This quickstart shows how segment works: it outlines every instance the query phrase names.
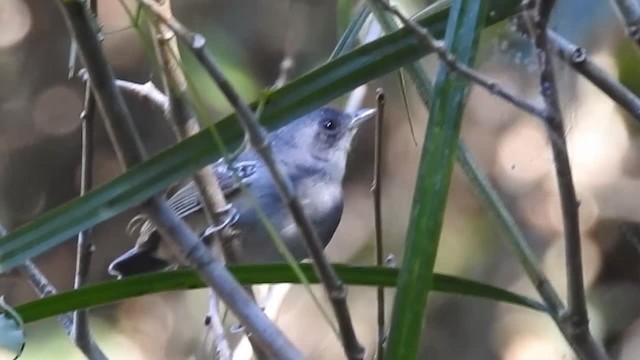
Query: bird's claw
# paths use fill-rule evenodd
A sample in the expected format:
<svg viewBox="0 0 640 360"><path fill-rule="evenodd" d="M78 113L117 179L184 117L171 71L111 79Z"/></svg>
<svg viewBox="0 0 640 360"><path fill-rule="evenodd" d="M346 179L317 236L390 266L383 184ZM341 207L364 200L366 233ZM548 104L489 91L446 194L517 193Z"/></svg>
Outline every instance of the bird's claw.
<svg viewBox="0 0 640 360"><path fill-rule="evenodd" d="M235 224L239 218L239 213L235 207L230 203L224 207L216 211L215 218L222 218L224 215L224 220L220 224L207 227L203 233L202 237L207 237L224 229Z"/></svg>

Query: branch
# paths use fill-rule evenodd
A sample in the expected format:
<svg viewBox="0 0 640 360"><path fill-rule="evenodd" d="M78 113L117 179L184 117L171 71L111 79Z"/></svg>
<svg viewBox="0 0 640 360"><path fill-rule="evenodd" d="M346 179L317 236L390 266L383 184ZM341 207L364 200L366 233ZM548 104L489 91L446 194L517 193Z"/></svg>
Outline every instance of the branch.
<svg viewBox="0 0 640 360"><path fill-rule="evenodd" d="M18 270L26 277L36 293L41 298L57 294L57 290L31 260L27 260L24 264L18 267ZM78 347L89 360L107 360L107 357L93 340L91 336L83 340L82 346L76 342L74 331L74 316L70 313L66 313L58 316L58 320L63 327L67 335L72 338Z"/></svg>
<svg viewBox="0 0 640 360"><path fill-rule="evenodd" d="M82 125L81 144L82 148L81 159L81 175L80 196L84 195L92 186L93 180L94 136L95 99L91 93L90 85L87 81L85 88L85 96L84 109L80 116L82 121ZM84 286L89 272L92 256L95 249L93 242L89 238L90 230L86 230L78 233L77 240L76 270L74 281L74 290ZM85 309L73 312L73 339L77 346L86 353L88 352L92 342L88 320L88 311Z"/></svg>
<svg viewBox="0 0 640 360"><path fill-rule="evenodd" d="M426 48L433 50L438 57L451 71L456 72L470 80L474 84L482 87L491 93L505 100L520 109L541 119L545 119L547 115L545 109L518 97L512 92L504 88L494 80L457 61L446 49L443 42L438 40L425 28L423 28L413 21L404 16L398 9L381 0L375 0L375 4L379 4L382 8L398 17L405 26L414 32L419 43Z"/></svg>
<svg viewBox="0 0 640 360"><path fill-rule="evenodd" d="M578 211L578 202L572 178L572 172L566 145L564 126L558 95L557 84L552 65L552 58L549 44L547 27L550 16L556 0L538 0L536 11L529 10L527 16L530 32L536 46L540 68L540 92L547 109L548 134L559 138L561 142L551 141L551 148L553 153L557 184L560 196L565 237L565 248L567 272L568 300L568 308L566 314L561 314L560 321L565 322L569 335L572 339L571 343L579 357L591 359L607 359L605 351L595 340L590 332L583 277L582 265L581 242Z"/></svg>
<svg viewBox="0 0 640 360"><path fill-rule="evenodd" d="M188 85L180 63L180 56L176 39L172 30L155 18L151 30L156 39L155 48L162 67L162 76L165 92L169 94L166 114L173 126L179 139L183 139L195 134L200 131L200 126L188 103ZM199 193L205 215L210 225L219 226L225 221L217 216L228 204L223 192L214 174L213 167L209 165L194 173L193 180ZM229 345L224 332L219 312L213 310L217 309L217 295L212 290L209 297L209 311L205 323L207 327L207 332L212 334L211 339L215 345L217 355L220 360L230 359ZM223 228L221 232L213 234L214 240L221 245L225 260L230 263L236 263L240 257L240 232L231 225ZM171 9L171 0L157 3L166 16L172 16ZM250 337L259 359L267 358ZM255 299L250 286L245 286L245 290Z"/></svg>
<svg viewBox="0 0 640 360"><path fill-rule="evenodd" d="M376 266L384 266L383 253L383 244L381 200L381 189L382 185L381 181L382 149L382 135L384 116L385 95L381 88L377 90L377 95L376 99L377 103L376 122L374 160L374 171L371 191L373 195L374 211L375 237L375 246ZM384 346L386 338L385 329L385 306L384 287L377 287L377 318L378 326L376 359L382 359L384 352Z"/></svg>
<svg viewBox="0 0 640 360"><path fill-rule="evenodd" d="M556 51L557 56L579 73L586 77L590 81L630 114L636 121L640 121L640 99L632 92L618 81L609 76L604 69L600 67L589 58L585 49L577 46L558 34L549 29L547 31L548 41Z"/></svg>
<svg viewBox="0 0 640 360"><path fill-rule="evenodd" d="M28 281L38 296L42 298L57 294L57 290L31 260L27 260L24 264L18 267L17 271L23 275ZM85 342L81 348L76 341L78 347L89 360L108 360L100 348L89 335ZM74 334L74 313L65 313L57 316L59 322L67 334L75 343ZM0 238L5 237L7 230L0 224Z"/></svg>
<svg viewBox="0 0 640 360"><path fill-rule="evenodd" d="M156 196L144 202L141 206L164 237L173 241L191 265L195 267L201 277L221 298L240 320L256 337L262 348L272 356L281 359L298 359L303 356L290 342L264 315L220 261L214 259L205 246L183 221L177 217L163 200ZM65 0L58 2L60 6L67 24L77 42L81 57L88 71L91 86L109 134L121 164L126 168L136 165L146 159L146 152L134 127L132 118L115 83L115 78L97 38L95 27L90 22L82 1Z"/></svg>
<svg viewBox="0 0 640 360"><path fill-rule="evenodd" d="M169 108L169 102L168 97L157 88L151 81L141 84L123 80L116 79L116 86L124 92L132 94L145 101L157 109L166 113Z"/></svg>
<svg viewBox="0 0 640 360"><path fill-rule="evenodd" d="M80 196L83 196L93 185L94 134L95 112L95 99L91 91L88 78L85 87L84 109L80 116L82 122L81 143L81 173ZM95 249L93 242L89 239L90 229L78 233L77 240L76 270L74 280L74 290L84 286L89 272L92 256ZM88 310L83 309L73 312L72 332L71 334L76 346L86 354L92 354L93 342L89 327ZM97 0L88 0L88 10L95 18L97 15ZM77 57L77 45L74 40L73 44L76 51L72 55L74 59Z"/></svg>
<svg viewBox="0 0 640 360"><path fill-rule="evenodd" d="M611 0L613 6L616 12L623 22L625 27L626 32L630 39L636 43L636 45L640 47L640 4L638 4L637 0Z"/></svg>
<svg viewBox="0 0 640 360"><path fill-rule="evenodd" d="M273 157L270 144L265 131L259 124L253 112L245 102L241 99L220 70L205 46L206 40L201 34L193 33L174 18L165 16L158 8L157 4L151 0L138 0L173 30L176 34L190 49L219 87L222 92L236 111L248 141L259 155L271 174L280 195L287 206L302 234L318 275L322 281L326 292L332 303L339 326L345 352L349 359L364 359L364 350L357 340L346 301L347 289L323 254L323 247L316 231L304 211L294 192L289 178L283 175L279 165Z"/></svg>

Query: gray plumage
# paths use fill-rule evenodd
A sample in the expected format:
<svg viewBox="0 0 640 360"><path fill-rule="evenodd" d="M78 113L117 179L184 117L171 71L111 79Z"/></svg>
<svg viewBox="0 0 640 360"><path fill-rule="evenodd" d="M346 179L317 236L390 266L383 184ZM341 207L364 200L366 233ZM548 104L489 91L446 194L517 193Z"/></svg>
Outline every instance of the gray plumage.
<svg viewBox="0 0 640 360"><path fill-rule="evenodd" d="M342 181L344 176L347 157L353 138L360 124L374 115L375 111L367 109L350 114L332 108L324 107L306 115L270 134L273 154L291 181L297 196L315 228L324 246L329 243L340 221L343 209ZM260 219L254 205L254 200L268 217L287 247L298 261L307 257L307 251L298 229L287 208L283 203L268 171L255 151L248 146L229 166L222 159L213 165L214 172L228 200L237 211L238 217L234 227L240 230L242 263L264 263L284 261ZM181 261L164 243L160 235L149 220L140 214L130 222L130 233L138 232L136 246L112 262L108 270L112 275L124 276L163 269ZM167 200L172 210L186 221L200 235L208 226L197 189L190 181ZM239 186L238 179L245 185L244 189ZM246 191L252 192L253 198L247 195Z"/></svg>

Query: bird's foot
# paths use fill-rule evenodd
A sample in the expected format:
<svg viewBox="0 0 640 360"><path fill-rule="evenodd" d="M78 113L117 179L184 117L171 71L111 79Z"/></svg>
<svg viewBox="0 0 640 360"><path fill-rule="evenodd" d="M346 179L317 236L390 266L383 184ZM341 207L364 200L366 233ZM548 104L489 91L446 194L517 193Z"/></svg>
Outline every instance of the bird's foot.
<svg viewBox="0 0 640 360"><path fill-rule="evenodd" d="M225 207L218 210L214 215L215 219L225 219L217 225L212 225L206 228L201 237L207 237L224 229L234 224L238 221L239 217L239 213L235 207L230 203L225 206Z"/></svg>

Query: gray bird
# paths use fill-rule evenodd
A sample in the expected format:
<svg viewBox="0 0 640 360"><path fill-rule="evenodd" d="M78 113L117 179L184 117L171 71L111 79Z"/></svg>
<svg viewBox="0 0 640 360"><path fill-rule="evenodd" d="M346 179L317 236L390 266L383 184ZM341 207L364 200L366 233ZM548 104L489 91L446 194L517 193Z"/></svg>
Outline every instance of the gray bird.
<svg viewBox="0 0 640 360"><path fill-rule="evenodd" d="M342 185L348 153L359 125L374 116L376 110L366 109L351 114L327 107L323 107L306 115L271 133L270 138L275 159L289 178L297 196L315 228L324 248L329 243L340 221L343 209L343 196ZM212 168L231 206L232 211L228 211L227 218L240 232L241 263L271 263L284 261L259 217L255 207L254 200L266 215L295 259L299 261L307 257L306 245L288 209L283 203L268 171L258 155L251 147L247 147L229 166L223 159L214 163ZM118 276L127 276L145 272L161 270L183 262L165 243L150 221L143 215L138 215L130 223L130 234L138 232L136 246L113 261L109 267L109 273ZM199 235L209 228L198 193L193 182L189 182L168 199L168 204L175 213L186 221ZM253 199L246 193L251 192ZM238 180L245 186L240 186Z"/></svg>

